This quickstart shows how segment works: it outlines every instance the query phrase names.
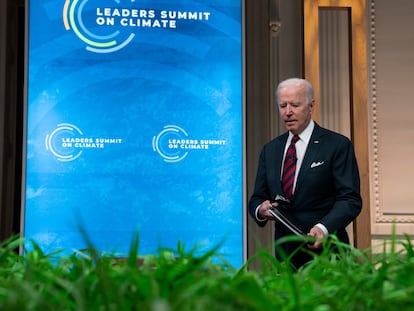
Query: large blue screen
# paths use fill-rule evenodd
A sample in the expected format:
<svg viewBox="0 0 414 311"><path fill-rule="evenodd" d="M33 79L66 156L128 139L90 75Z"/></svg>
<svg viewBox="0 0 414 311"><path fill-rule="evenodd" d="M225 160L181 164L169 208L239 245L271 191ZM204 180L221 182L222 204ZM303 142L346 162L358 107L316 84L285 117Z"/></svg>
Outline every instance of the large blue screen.
<svg viewBox="0 0 414 311"><path fill-rule="evenodd" d="M139 233L140 255L155 253L159 247L176 248L178 241L191 248L209 249L223 242L219 252L236 267L242 263L244 250L243 239L243 129L242 0L29 0L28 41L26 142L24 208L24 237L35 240L46 252L62 249L66 254L85 247L85 240L78 228L84 228L97 249L122 255L128 251L132 235Z"/></svg>

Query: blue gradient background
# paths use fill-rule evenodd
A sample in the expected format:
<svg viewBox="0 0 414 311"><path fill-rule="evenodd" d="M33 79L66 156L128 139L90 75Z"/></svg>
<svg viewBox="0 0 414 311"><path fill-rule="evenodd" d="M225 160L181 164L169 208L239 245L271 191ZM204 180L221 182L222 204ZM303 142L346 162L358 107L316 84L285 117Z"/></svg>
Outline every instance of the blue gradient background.
<svg viewBox="0 0 414 311"><path fill-rule="evenodd" d="M88 52L85 45L73 32L65 30L62 20L63 1L31 0L29 4L29 30L26 175L24 222L24 237L35 240L46 252L62 248L66 254L86 246L78 227L83 226L98 249L123 254L129 250L131 238L138 231L140 239L140 256L156 252L159 247L175 248L179 240L189 248L197 245L202 250L211 248L224 241L220 251L231 264L238 266L243 262L243 240L242 65L242 40L241 1L220 0L198 1L118 1L120 5L155 9L212 12L208 21L177 21L177 29L144 28L120 29L126 37L132 30L136 36L126 47L113 53L103 54ZM45 139L60 123L71 123L81 129L85 137L114 137L122 139L122 144L107 145L101 150L85 149L79 158L70 162L58 161L45 147ZM226 140L226 145L191 151L181 162L167 163L152 147L152 140L167 124L180 126L193 138ZM85 7L91 6L119 5L114 1L89 0ZM102 29L92 29L98 33Z"/></svg>

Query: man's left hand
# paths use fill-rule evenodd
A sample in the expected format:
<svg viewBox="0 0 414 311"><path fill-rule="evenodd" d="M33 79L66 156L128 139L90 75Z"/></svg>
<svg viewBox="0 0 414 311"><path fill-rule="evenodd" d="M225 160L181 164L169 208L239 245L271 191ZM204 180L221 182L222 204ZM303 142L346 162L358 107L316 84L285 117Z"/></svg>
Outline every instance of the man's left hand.
<svg viewBox="0 0 414 311"><path fill-rule="evenodd" d="M309 244L307 245L309 249L316 250L321 248L322 246L322 241L325 236L324 233L320 227L314 226L314 228L313 226L308 234L308 236L315 237L316 239L316 240L313 244Z"/></svg>

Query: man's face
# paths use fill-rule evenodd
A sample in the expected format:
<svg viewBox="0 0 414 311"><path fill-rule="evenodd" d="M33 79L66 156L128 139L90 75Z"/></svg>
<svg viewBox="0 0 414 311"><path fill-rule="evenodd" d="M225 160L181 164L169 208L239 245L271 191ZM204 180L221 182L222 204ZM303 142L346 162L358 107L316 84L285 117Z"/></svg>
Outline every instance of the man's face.
<svg viewBox="0 0 414 311"><path fill-rule="evenodd" d="M286 129L294 134L299 134L306 128L310 121L314 106L314 102L308 103L306 96L306 88L302 85L295 85L289 85L280 89L279 92L279 111L281 118L285 124Z"/></svg>

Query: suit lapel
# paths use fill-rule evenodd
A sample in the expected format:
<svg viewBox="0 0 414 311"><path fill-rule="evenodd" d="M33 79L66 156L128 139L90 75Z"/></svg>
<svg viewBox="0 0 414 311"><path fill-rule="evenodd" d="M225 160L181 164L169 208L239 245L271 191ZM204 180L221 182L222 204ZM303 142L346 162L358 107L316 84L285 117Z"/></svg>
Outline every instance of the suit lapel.
<svg viewBox="0 0 414 311"><path fill-rule="evenodd" d="M278 186L281 190L281 174L283 163L284 151L287 139L288 139L288 132L278 138L275 142L274 148L275 148L274 152L271 153L275 155L275 160L274 158L273 162L275 166L275 173L277 174Z"/></svg>

